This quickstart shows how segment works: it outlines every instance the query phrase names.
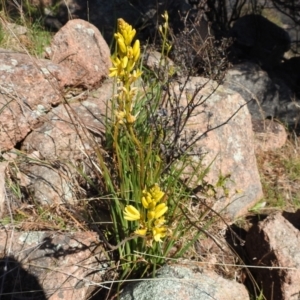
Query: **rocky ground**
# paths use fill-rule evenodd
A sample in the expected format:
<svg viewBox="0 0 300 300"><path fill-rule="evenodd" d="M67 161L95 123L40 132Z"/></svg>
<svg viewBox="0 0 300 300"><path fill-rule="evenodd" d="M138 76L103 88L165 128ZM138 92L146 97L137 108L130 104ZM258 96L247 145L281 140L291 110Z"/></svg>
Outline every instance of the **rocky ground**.
<svg viewBox="0 0 300 300"><path fill-rule="evenodd" d="M1 299L101 299L106 295L113 296L107 292L118 279L118 262L98 227L87 222L85 202L92 201L87 184L80 181L73 166L81 166L87 174L92 174L90 163L95 155L94 143L101 144L105 132L104 119L113 91L113 82L106 78L110 64L110 49L96 26L78 19L69 22L54 35L42 58L36 58L23 51L0 49L0 187L1 241L0 245L2 282L0 291ZM249 58L245 61L239 61L227 71L222 83L197 75L187 78L182 74L169 84L167 92L179 100L180 107L189 109L191 96L202 105L194 110L180 138L182 148L187 141L196 141L190 158L196 162L205 153L204 166L213 165L205 180L212 185L218 180L221 173L227 175L226 192L223 187L216 191L219 196L204 199L214 220L209 228L194 226L193 230L203 233L186 255L179 260L170 260L157 272L156 277L129 284L120 295L121 299L246 299L298 299L299 295L299 217L299 139L294 130L298 121L298 101L290 98L293 86L287 86L282 78L278 78L278 70L286 74L285 65L270 71ZM195 191L195 202L190 207L192 223L199 218L203 197L202 191ZM20 37L24 35L24 31L15 32L6 21L1 21L2 27ZM184 180L190 182L192 171L186 168ZM298 75L288 74L295 84ZM274 61L287 50L274 54ZM160 54L151 51L150 56L156 58ZM258 59L263 59L263 50Z"/></svg>

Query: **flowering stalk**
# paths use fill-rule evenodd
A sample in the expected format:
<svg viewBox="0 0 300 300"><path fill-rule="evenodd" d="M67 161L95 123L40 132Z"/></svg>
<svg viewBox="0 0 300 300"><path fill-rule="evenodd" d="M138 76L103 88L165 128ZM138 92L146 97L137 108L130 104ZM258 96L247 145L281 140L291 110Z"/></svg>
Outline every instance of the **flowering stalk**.
<svg viewBox="0 0 300 300"><path fill-rule="evenodd" d="M118 32L114 35L117 45L116 50L111 59L112 59L113 66L110 70L109 76L117 78L119 86L117 97L116 95L117 101L116 122L121 124L125 123L130 125L134 123L136 117L131 114L132 111L133 101L137 89L131 86L141 76L142 72L138 68L134 69L140 57L140 43L137 39L132 46L132 41L137 31L134 29L122 19L118 19Z"/></svg>
<svg viewBox="0 0 300 300"><path fill-rule="evenodd" d="M119 126L124 124L138 150L141 168L140 179L141 186L142 184L144 176L143 155L143 150L140 142L136 136L133 129L133 125L136 119L136 116L132 115L133 104L137 89L132 85L142 74L141 70L136 67L138 61L140 57L140 43L138 39L132 44L134 38L137 31L130 25L120 18L118 21L118 32L114 35L116 42L116 50L111 59L112 59L113 66L110 70L109 76L117 78L118 92L115 97L117 104L115 114L114 139L114 149L115 147L118 163L120 177L122 173L121 167L122 163L118 151L117 143L119 134Z"/></svg>
<svg viewBox="0 0 300 300"><path fill-rule="evenodd" d="M162 45L162 54L166 56L167 57L172 47L168 42L167 36L168 37L169 26L168 21L169 19L167 11L165 11L165 12L162 16L165 21L164 24L159 26L159 31L163 40Z"/></svg>

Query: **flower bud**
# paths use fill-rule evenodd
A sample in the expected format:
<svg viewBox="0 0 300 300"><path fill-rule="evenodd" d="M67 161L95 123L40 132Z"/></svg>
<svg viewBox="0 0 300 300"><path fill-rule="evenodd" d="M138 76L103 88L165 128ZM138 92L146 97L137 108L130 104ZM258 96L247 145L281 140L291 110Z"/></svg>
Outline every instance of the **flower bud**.
<svg viewBox="0 0 300 300"><path fill-rule="evenodd" d="M126 54L126 49L127 49L125 44L123 36L122 36L119 34L115 34L115 38L117 39L117 43L120 51L121 51L122 54Z"/></svg>
<svg viewBox="0 0 300 300"><path fill-rule="evenodd" d="M131 45L131 43L136 33L136 30L131 28L131 25L130 28L128 32L126 33L125 42L127 46Z"/></svg>
<svg viewBox="0 0 300 300"><path fill-rule="evenodd" d="M127 205L125 208L123 214L124 212L124 219L131 221L139 220L141 216L139 211L133 206L131 205Z"/></svg>
<svg viewBox="0 0 300 300"><path fill-rule="evenodd" d="M161 218L160 217L164 214L165 214L168 209L168 208L165 203L160 203L162 204L157 205L155 209L155 219Z"/></svg>
<svg viewBox="0 0 300 300"><path fill-rule="evenodd" d="M155 211L151 210L150 209L147 213L147 216L148 220L153 220L155 216Z"/></svg>
<svg viewBox="0 0 300 300"><path fill-rule="evenodd" d="M139 40L136 40L133 46L133 59L135 63L139 58L140 56L140 44Z"/></svg>
<svg viewBox="0 0 300 300"><path fill-rule="evenodd" d="M125 55L122 59L122 67L124 70L127 66L128 62L128 57L126 56Z"/></svg>

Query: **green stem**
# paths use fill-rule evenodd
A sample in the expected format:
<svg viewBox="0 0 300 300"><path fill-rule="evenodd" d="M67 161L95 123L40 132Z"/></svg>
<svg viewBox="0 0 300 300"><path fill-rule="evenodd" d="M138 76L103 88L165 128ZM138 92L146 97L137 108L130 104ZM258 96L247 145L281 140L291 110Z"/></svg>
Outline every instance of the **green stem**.
<svg viewBox="0 0 300 300"><path fill-rule="evenodd" d="M144 187L144 160L143 149L142 149L140 141L137 138L134 132L132 124L128 124L127 127L129 132L131 136L133 141L137 147L139 155L140 171L140 183L141 191Z"/></svg>
<svg viewBox="0 0 300 300"><path fill-rule="evenodd" d="M122 167L122 162L120 158L119 151L118 139L119 131L119 124L118 121L115 125L114 131L114 135L113 140L114 138L113 146L116 155L117 161L119 171L119 175L121 182L123 178Z"/></svg>

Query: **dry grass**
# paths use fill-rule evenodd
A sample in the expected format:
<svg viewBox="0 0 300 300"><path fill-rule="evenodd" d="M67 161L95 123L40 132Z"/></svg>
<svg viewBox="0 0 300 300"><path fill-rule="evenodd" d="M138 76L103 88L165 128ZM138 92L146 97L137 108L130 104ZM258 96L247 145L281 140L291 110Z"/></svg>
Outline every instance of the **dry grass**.
<svg viewBox="0 0 300 300"><path fill-rule="evenodd" d="M261 152L257 153L257 162L263 187L263 191L265 196L266 206L263 210L267 211L278 210L283 210L293 212L297 210L300 206L300 137L296 137L291 134L289 139L285 146L280 149L266 152Z"/></svg>
<svg viewBox="0 0 300 300"><path fill-rule="evenodd" d="M2 11L0 9L0 44L2 48L19 52L23 52L28 53L35 56L41 57L44 55L44 51L45 47L49 45L53 33L51 33L44 28L40 21L27 21L30 19L24 19L14 20L12 19Z"/></svg>

